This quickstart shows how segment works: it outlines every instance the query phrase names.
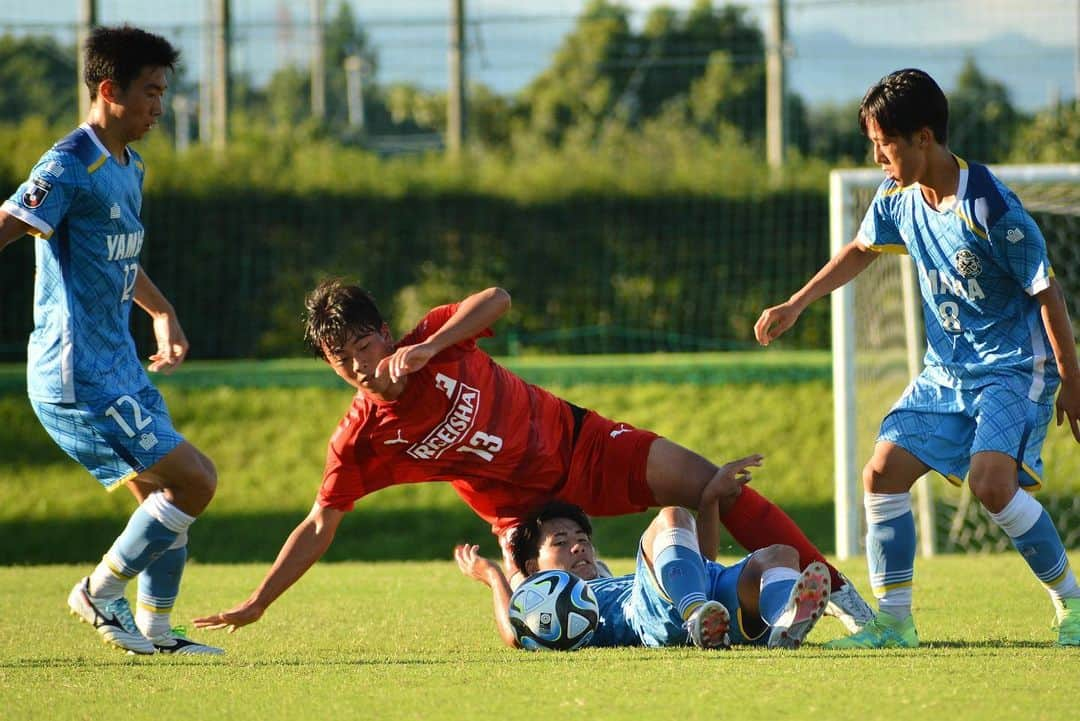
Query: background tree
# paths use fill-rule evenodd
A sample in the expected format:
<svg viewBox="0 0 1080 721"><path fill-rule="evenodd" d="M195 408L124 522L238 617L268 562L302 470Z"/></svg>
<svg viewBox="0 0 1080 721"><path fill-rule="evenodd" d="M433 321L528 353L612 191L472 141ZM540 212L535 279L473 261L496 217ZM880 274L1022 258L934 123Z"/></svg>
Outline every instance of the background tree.
<svg viewBox="0 0 1080 721"><path fill-rule="evenodd" d="M949 143L956 153L965 159L980 162L999 162L1008 157L1014 134L1023 120L1022 115L1013 106L1007 89L1003 83L992 79L979 70L973 58L968 56L957 78L955 90L949 94L950 110L950 134Z"/></svg>
<svg viewBox="0 0 1080 721"><path fill-rule="evenodd" d="M5 122L17 122L30 115L41 115L51 123L73 124L76 120L78 103L76 92L76 57L74 48L61 46L53 38L32 36L16 37L5 35L0 38L0 117Z"/></svg>

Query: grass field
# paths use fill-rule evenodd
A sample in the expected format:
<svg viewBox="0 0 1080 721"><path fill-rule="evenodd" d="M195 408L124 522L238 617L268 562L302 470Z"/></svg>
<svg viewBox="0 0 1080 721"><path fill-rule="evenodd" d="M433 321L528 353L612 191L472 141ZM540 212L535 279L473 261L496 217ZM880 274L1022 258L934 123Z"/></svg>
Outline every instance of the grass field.
<svg viewBox="0 0 1080 721"><path fill-rule="evenodd" d="M271 721L282 719L626 719L912 719L960 721L1074 718L1080 685L1080 649L1054 647L1049 629L1050 605L1018 556L944 557L917 563L916 607L923 647L914 651L828 652L819 645L840 633L840 624L826 617L800 651L778 652L747 648L705 653L692 649L593 649L570 654L534 654L502 648L493 629L488 590L460 575L450 561L319 564L258 622L234 635L192 634L228 648L222 659L126 656L100 643L93 631L66 615L65 594L85 568L70 566L0 567L0 718L45 720L171 717ZM189 568L177 614L183 620L243 599L267 568L263 564L193 565ZM865 588L865 576L860 563L842 566ZM619 560L615 571L629 572L631 561Z"/></svg>

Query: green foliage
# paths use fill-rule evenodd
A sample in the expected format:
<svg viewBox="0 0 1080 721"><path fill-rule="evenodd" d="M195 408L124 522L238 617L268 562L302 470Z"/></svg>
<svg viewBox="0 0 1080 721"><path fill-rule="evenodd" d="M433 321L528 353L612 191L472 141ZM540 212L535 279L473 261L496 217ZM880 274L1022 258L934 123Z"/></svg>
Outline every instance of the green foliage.
<svg viewBox="0 0 1080 721"><path fill-rule="evenodd" d="M955 90L949 95L950 109L950 132L949 145L960 155L966 159L983 163L1003 161L1009 155L1013 136L1021 122L1022 116L1012 105L1008 91L1004 84L988 77L978 68L973 58L968 57L957 79Z"/></svg>
<svg viewBox="0 0 1080 721"><path fill-rule="evenodd" d="M38 114L66 124L74 124L76 113L78 84L74 48L60 46L52 37L1 35L0 40L0 116L5 122L16 123L29 116Z"/></svg>
<svg viewBox="0 0 1080 721"><path fill-rule="evenodd" d="M1011 163L1060 163L1080 161L1080 101L1044 110L1036 115L1030 124L1022 126L1017 135L1010 158Z"/></svg>

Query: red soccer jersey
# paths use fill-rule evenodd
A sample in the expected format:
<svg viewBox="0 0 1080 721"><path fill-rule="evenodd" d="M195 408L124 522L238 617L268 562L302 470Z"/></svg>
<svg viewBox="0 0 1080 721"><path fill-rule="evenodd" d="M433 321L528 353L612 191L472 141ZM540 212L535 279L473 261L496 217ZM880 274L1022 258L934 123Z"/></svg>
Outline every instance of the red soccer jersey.
<svg viewBox="0 0 1080 721"><path fill-rule="evenodd" d="M375 401L359 392L330 440L322 485L318 497L319 505L349 512L358 498L391 485L438 481L448 482L476 513L494 526L500 518L518 517L557 494L565 483L570 468L574 425L573 411L567 402L519 378L478 348L474 338L442 350L421 370L410 375L403 396L392 402ZM442 327L458 308L456 304L432 309L414 330L400 340L398 346L420 343ZM493 335L487 329L480 336Z"/></svg>

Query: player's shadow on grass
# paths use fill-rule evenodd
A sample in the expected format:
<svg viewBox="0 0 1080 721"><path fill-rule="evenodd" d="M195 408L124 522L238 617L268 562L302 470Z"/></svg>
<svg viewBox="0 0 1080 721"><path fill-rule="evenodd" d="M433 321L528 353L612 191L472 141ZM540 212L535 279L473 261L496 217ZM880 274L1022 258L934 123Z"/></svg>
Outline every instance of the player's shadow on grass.
<svg viewBox="0 0 1080 721"><path fill-rule="evenodd" d="M489 526L464 506L429 508L365 509L362 502L356 511L346 516L325 559L331 561L450 560L454 544L465 542L479 543L484 554L497 558L499 552ZM11 519L0 521L0 565L27 564L96 563L125 525L127 519L118 515L74 518L52 518L37 520ZM204 563L273 562L284 541L306 514L301 510L247 514L220 514L211 509L192 526L189 550L192 559ZM602 556L611 558L633 557L642 531L654 515L650 512L629 516L595 519L594 539ZM814 541L820 542L832 537L831 508L827 505L788 508ZM741 555L744 551L728 539L721 542L721 555ZM821 547L828 554L831 543Z"/></svg>

